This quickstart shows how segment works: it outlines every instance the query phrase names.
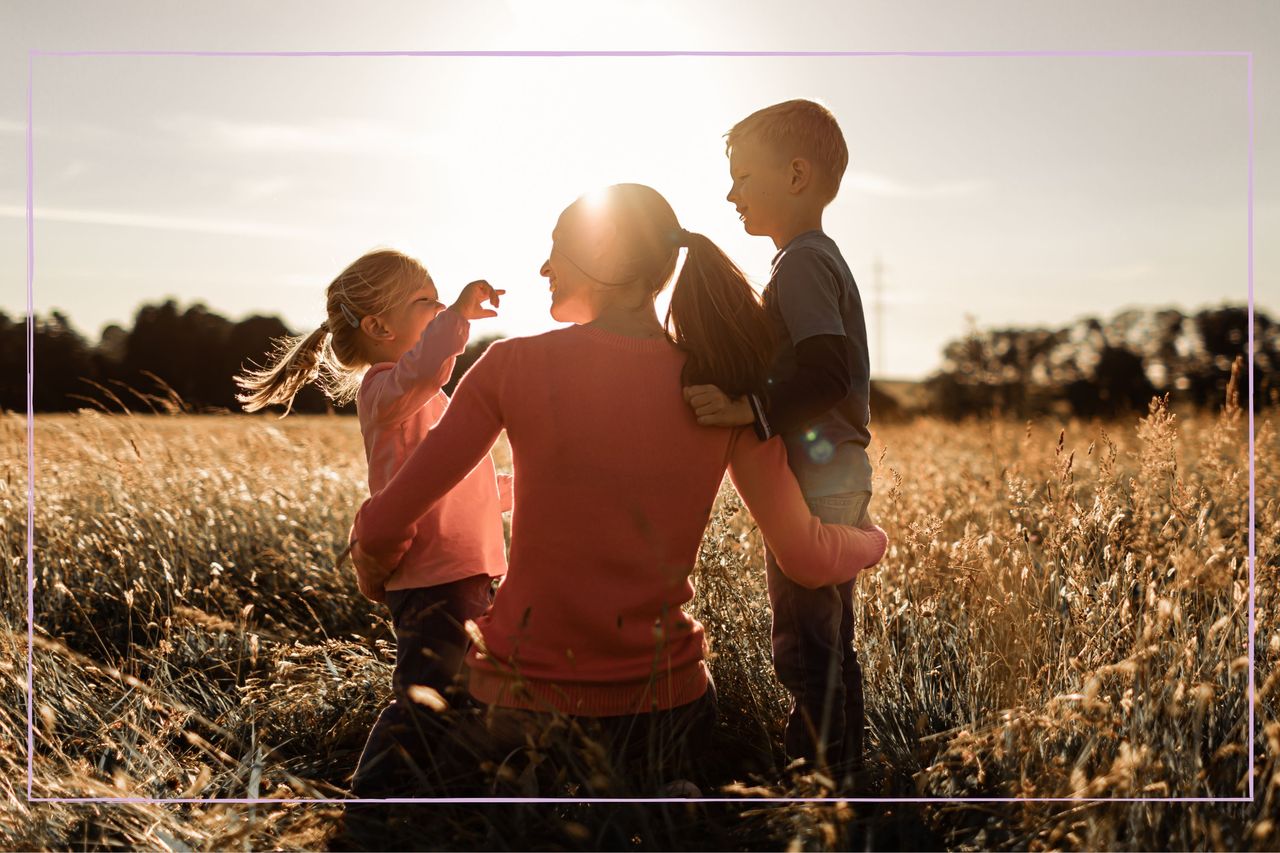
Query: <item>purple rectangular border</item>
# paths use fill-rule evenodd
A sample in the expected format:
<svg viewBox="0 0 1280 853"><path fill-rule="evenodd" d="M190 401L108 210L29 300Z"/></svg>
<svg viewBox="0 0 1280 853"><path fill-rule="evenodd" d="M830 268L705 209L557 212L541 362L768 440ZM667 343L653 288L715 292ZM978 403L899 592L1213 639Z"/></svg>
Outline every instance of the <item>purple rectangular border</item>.
<svg viewBox="0 0 1280 853"><path fill-rule="evenodd" d="M1247 246L1248 292L1248 350L1249 519L1248 540L1249 599L1248 604L1248 752L1250 756L1247 797L1048 798L833 798L698 798L704 802L810 802L929 803L954 802L1253 802L1255 798L1255 556L1255 466L1254 443L1254 100L1252 51L1133 51L1129 50L1061 51L707 51L686 50L652 51L161 51L52 51L30 50L28 56L26 155L27 167L27 363L28 509L27 518L28 600L27 802L70 803L137 803L156 804L212 802L238 804L353 803L650 803L690 801L679 798L426 798L370 799L87 798L33 798L34 713L34 418L33 407L34 367L34 214L33 81L35 56L329 57L893 57L1244 57L1247 61L1248 176Z"/></svg>

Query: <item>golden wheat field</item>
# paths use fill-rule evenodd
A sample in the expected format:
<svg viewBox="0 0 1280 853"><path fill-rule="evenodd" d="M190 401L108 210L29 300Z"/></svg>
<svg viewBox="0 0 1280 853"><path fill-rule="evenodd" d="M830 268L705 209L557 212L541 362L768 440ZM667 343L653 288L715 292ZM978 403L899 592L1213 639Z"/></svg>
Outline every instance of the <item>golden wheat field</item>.
<svg viewBox="0 0 1280 853"><path fill-rule="evenodd" d="M859 579L858 634L866 679L871 759L862 795L886 798L1066 798L1060 802L783 803L776 798L832 794L822 774L780 766L783 693L772 677L760 537L729 486L722 491L701 552L693 609L707 627L721 708L719 790L741 803L672 804L414 805L399 814L418 845L446 849L893 849L1280 849L1280 542L1280 442L1267 415L1257 421L1256 738L1248 731L1248 434L1243 411L1176 415L1157 405L1147 418L1108 423L917 420L876 429L877 494L871 512L892 538L881 567ZM137 416L86 413L36 418L34 797L342 798L365 735L390 692L391 632L384 611L360 598L349 570L333 570L352 516L366 492L358 426L351 417ZM7 414L3 422L4 634L0 644L1 846L5 849L326 849L343 810L335 804L31 803L27 791L26 420ZM1170 803L1160 797L1245 797L1253 754L1253 801Z"/></svg>

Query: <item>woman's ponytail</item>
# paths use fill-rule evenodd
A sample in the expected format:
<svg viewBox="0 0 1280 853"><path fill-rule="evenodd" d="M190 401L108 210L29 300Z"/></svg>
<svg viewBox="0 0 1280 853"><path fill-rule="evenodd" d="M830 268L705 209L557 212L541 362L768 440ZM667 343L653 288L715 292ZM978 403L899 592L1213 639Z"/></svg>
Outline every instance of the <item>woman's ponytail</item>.
<svg viewBox="0 0 1280 853"><path fill-rule="evenodd" d="M704 235L679 230L679 238L688 248L684 265L676 281L666 319L667 328L674 341L688 355L682 378L685 384L714 384L727 394L734 397L760 390L765 379L773 346L770 325L758 296L742 272L720 248Z"/></svg>
<svg viewBox="0 0 1280 853"><path fill-rule="evenodd" d="M654 189L643 184L626 183L609 186L599 193L580 198L564 212L560 224L576 239L590 241L594 232L588 226L602 219L615 225L617 247L612 254L613 267L602 283L646 282L653 297L668 284L678 262L678 246L687 247L687 255L673 291L665 326L674 343L687 354L682 378L685 384L715 384L731 397L761 390L774 348L769 323L758 296L740 269L707 237L682 229L668 201Z"/></svg>

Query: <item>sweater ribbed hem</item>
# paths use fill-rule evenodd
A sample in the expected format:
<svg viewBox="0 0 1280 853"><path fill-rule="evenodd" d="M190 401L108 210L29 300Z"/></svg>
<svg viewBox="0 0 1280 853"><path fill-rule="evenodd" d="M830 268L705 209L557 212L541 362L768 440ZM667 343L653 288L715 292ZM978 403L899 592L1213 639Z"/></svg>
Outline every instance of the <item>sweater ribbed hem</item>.
<svg viewBox="0 0 1280 853"><path fill-rule="evenodd" d="M668 338L639 338L622 335L611 332L589 325L578 325L573 328L584 335L599 342L623 349L638 352L660 352L672 349L674 345Z"/></svg>
<svg viewBox="0 0 1280 853"><path fill-rule="evenodd" d="M700 659L657 677L638 682L610 683L594 683L536 680L492 671L473 666L469 668L469 691L474 698L489 705L546 712L555 711L571 715L595 717L620 716L664 710L690 703L698 699L705 693L709 680L704 661Z"/></svg>
<svg viewBox="0 0 1280 853"><path fill-rule="evenodd" d="M486 575L491 578L505 576L506 567L493 566L486 568L477 568L465 566L458 566L443 570L423 573L417 572L406 572L402 575L399 568L385 584L384 589L388 591L422 588L441 585L477 575Z"/></svg>

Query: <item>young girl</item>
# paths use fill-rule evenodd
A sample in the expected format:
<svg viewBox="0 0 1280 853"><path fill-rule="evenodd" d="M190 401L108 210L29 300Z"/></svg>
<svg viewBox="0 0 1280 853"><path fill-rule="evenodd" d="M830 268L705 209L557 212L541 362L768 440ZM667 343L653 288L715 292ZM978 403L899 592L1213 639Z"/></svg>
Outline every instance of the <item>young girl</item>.
<svg viewBox="0 0 1280 853"><path fill-rule="evenodd" d="M481 302L497 307L503 292L482 281L472 281L446 310L431 278L419 261L392 250L377 250L358 258L327 287L327 319L307 337L284 340L267 368L247 372L235 379L245 393L238 398L251 413L271 404L284 404L287 415L297 391L312 381L337 403L355 399L368 463L371 494L383 488L444 413L449 400L442 390L468 340L470 320L497 316ZM493 463L488 455L434 506L416 519L416 532L394 574L375 595L361 583L362 592L388 604L397 640L397 659L393 677L394 699L377 719L356 769L352 788L363 797L411 778L424 752L413 736L414 699L423 699L421 689L410 698L411 687L428 688L426 698L461 696L454 686L466 650L465 623L488 609L492 579L506 572L501 512L510 509L510 480L496 481Z"/></svg>

